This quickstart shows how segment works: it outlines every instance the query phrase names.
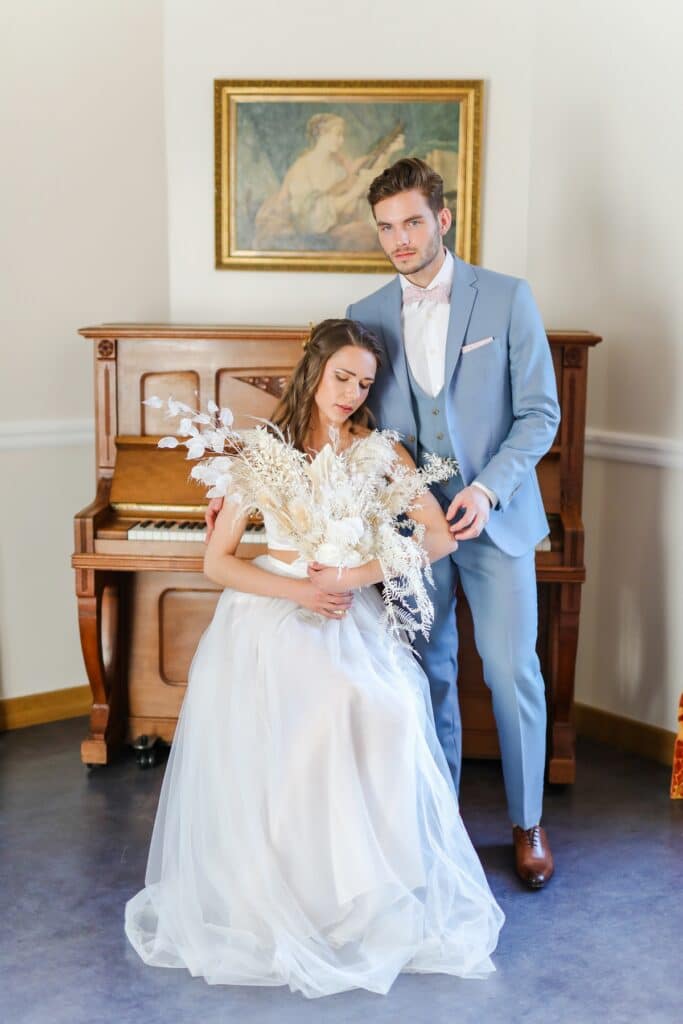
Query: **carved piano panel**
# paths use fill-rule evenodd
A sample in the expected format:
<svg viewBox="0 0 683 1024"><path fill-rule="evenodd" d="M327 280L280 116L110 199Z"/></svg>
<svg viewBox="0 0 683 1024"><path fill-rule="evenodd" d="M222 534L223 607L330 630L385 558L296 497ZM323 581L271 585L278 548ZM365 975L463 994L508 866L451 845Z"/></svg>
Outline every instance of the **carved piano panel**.
<svg viewBox="0 0 683 1024"><path fill-rule="evenodd" d="M176 431L178 424L142 402L154 394L164 399L170 395L196 408L205 408L209 398L232 407L239 426L253 425L253 416L270 416L285 381L299 357L307 330L280 328L203 328L144 325L109 325L80 332L95 343L97 498L75 518L75 568L82 648L93 695L89 734L82 744L82 760L89 764L105 764L119 744L144 735L171 740L185 688L189 664L199 638L213 611L219 591L202 577L204 491L187 478L190 467L182 450L157 450L157 437ZM256 522L250 524L237 553L250 558L266 550Z"/></svg>
<svg viewBox="0 0 683 1024"><path fill-rule="evenodd" d="M235 414L235 428L240 429L256 426L254 417L269 418L273 411L282 392L288 376L288 371L282 368L264 368L258 375L254 375L253 369L242 367L229 370L222 370L218 373L216 393L217 404L230 408Z"/></svg>
<svg viewBox="0 0 683 1024"><path fill-rule="evenodd" d="M175 397L196 408L205 408L209 399L232 408L239 426L253 425L253 416L269 416L300 353L306 329L128 325L87 328L79 332L95 344L97 492L94 502L75 517L75 567L82 648L93 695L89 734L81 746L84 763L105 764L121 741L137 741L141 763L149 763L148 746L157 737L171 741L185 689L190 662L200 636L211 617L220 591L202 576L204 491L188 480L189 465L182 450L157 450L157 436L174 432L178 424L141 402L152 395ZM539 465L539 480L551 527L550 544L536 553L539 588L539 653L548 689L549 727L549 776L552 781L573 782L574 762L571 711L581 586L584 577L581 511L587 351L601 339L585 332L550 332L550 340L563 417L555 444ZM466 756L497 757L498 748L489 695L482 678L469 611L462 593L458 602L460 691ZM255 521L245 535L237 554L249 558L265 550Z"/></svg>
<svg viewBox="0 0 683 1024"><path fill-rule="evenodd" d="M145 436L160 436L177 433L178 421L167 419L165 408L159 409L144 405L144 401L156 395L165 403L170 396L196 409L197 397L199 393L199 375L193 371L176 371L143 373L140 378L140 425L139 434Z"/></svg>
<svg viewBox="0 0 683 1024"><path fill-rule="evenodd" d="M197 573L149 571L141 574L131 592L130 618L131 624L129 659L129 717L127 736L129 743L142 734L152 734L170 742L172 738L187 683L187 673L199 639L211 618L221 590Z"/></svg>

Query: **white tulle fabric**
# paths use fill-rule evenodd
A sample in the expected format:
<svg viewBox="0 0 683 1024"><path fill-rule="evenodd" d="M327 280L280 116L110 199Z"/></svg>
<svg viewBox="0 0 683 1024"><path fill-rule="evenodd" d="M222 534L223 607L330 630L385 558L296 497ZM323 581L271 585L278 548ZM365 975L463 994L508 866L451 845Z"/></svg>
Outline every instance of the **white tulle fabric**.
<svg viewBox="0 0 683 1024"><path fill-rule="evenodd" d="M410 652L390 640L378 626L384 604L374 587L356 593L351 611L340 622L309 616L291 602L225 590L193 660L188 688L166 770L150 848L145 887L125 905L125 934L147 965L182 967L214 984L285 985L309 998L358 987L385 994L400 971L442 973L481 978L494 969L490 958L503 920L460 817L451 778L436 738L425 676ZM255 563L272 572L301 575L306 567L261 556Z"/></svg>

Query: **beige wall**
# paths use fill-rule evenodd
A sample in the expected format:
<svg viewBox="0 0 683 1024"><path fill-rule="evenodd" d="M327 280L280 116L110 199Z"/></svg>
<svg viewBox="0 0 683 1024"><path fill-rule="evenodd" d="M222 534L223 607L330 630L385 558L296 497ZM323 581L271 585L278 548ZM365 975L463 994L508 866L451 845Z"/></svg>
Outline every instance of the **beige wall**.
<svg viewBox="0 0 683 1024"><path fill-rule="evenodd" d="M683 165L680 100L683 83L679 44L683 34L683 10L671 0L655 0L647 4L576 0L571 5L539 4L534 65L528 236L528 272L549 325L588 327L603 335L606 341L592 354L588 405L589 451L601 454L587 463L584 511L588 581L585 587L576 686L577 698L585 703L674 730L678 698L683 686L683 544L677 524L683 478L683 331L683 205L680 182Z"/></svg>
<svg viewBox="0 0 683 1024"><path fill-rule="evenodd" d="M589 442L584 506L588 566L577 675L577 694L582 701L671 729L683 672L681 546L676 529L683 477L683 422L681 349L683 202L680 198L681 148L677 104L683 82L678 52L683 16L673 0L645 4L579 0L573 5L432 0L427 26L418 24L414 3L348 1L344 10L311 0L250 5L208 0L116 4L83 2L17 5L1 44L7 52L0 63L11 159L3 257L3 344L12 339L12 375L0 380L0 440L32 437L33 420L78 441L91 413L90 361L73 329L87 321L165 317L198 321L298 323L341 312L347 302L382 284L381 276L229 273L213 269L213 150L212 79L219 77L381 78L483 77L487 92L485 112L482 260L488 267L529 277L549 327L587 327L604 334L606 342L592 354L589 387ZM31 591L17 601L17 570L37 557L13 519L0 540L0 629L4 696L83 682L68 561L70 542L64 522L91 494L88 447L49 455L63 467L58 509L46 535L49 552L41 607L52 610L65 654L56 671L48 650L25 659L21 654L35 627ZM20 466L20 493L34 493L40 458L0 451L0 466Z"/></svg>
<svg viewBox="0 0 683 1024"><path fill-rule="evenodd" d="M93 412L91 350L75 332L83 324L111 320L168 318L168 262L163 104L162 2L110 0L23 0L2 6L0 33L0 95L3 157L0 196L0 346L0 478L3 482L0 506L0 698L83 684L85 677L78 636L73 574L69 567L73 514L95 495L90 421Z"/></svg>
<svg viewBox="0 0 683 1024"><path fill-rule="evenodd" d="M349 301L382 284L383 278L352 275L222 273L212 270L213 240L211 79L219 77L387 78L480 77L486 79L482 261L488 267L529 277L548 326L589 328L604 334L606 343L592 354L589 388L590 437L584 509L589 579L585 588L576 691L583 702L672 729L683 670L677 616L683 597L678 570L682 553L672 523L683 464L680 337L683 302L676 278L683 263L683 203L679 194L682 163L677 107L683 80L678 53L683 17L673 0L642 5L611 0L580 0L572 5L432 0L428 24L420 24L413 4L379 0L372 5L350 0L341 19L337 7L308 2L284 5L268 0L252 8L205 0L192 5L168 0L166 22L166 123L168 143L171 303L173 318L298 323L341 312Z"/></svg>
<svg viewBox="0 0 683 1024"><path fill-rule="evenodd" d="M206 0L188 4L180 0L169 0L166 9L166 127L168 148L171 309L174 319L295 324L343 313L348 303L385 282L380 275L230 272L213 270L213 115L212 82L214 78L452 78L485 77L491 80L485 111L487 130L484 160L483 248L490 265L519 275L525 272L531 112L532 5L529 0L508 4L494 0L465 3L460 0L431 0L429 32L419 26L415 4L393 0L348 0L343 6L304 0L289 4L268 0L253 5Z"/></svg>
<svg viewBox="0 0 683 1024"><path fill-rule="evenodd" d="M683 472L653 466L589 458L586 469L584 510L588 580L584 590L576 684L577 700L633 719L675 730L677 700L683 686L683 590L680 579L680 568L683 563L683 541L677 521L683 498Z"/></svg>

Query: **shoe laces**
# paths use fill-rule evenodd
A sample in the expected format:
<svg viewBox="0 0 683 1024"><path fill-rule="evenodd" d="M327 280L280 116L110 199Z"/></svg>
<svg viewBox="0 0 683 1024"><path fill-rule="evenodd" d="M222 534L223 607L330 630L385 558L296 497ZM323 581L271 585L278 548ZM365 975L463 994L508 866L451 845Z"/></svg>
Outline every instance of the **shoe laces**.
<svg viewBox="0 0 683 1024"><path fill-rule="evenodd" d="M540 826L537 825L523 831L528 845L531 848L538 845L540 846Z"/></svg>

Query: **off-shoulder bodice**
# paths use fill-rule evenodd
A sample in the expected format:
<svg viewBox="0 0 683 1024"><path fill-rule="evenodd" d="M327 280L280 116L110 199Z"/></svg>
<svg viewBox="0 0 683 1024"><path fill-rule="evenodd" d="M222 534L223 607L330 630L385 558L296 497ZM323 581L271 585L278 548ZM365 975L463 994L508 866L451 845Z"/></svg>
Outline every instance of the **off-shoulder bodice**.
<svg viewBox="0 0 683 1024"><path fill-rule="evenodd" d="M264 511L263 517L267 543L270 549L280 551L295 551L299 550L292 544L292 538L281 530L273 516Z"/></svg>

